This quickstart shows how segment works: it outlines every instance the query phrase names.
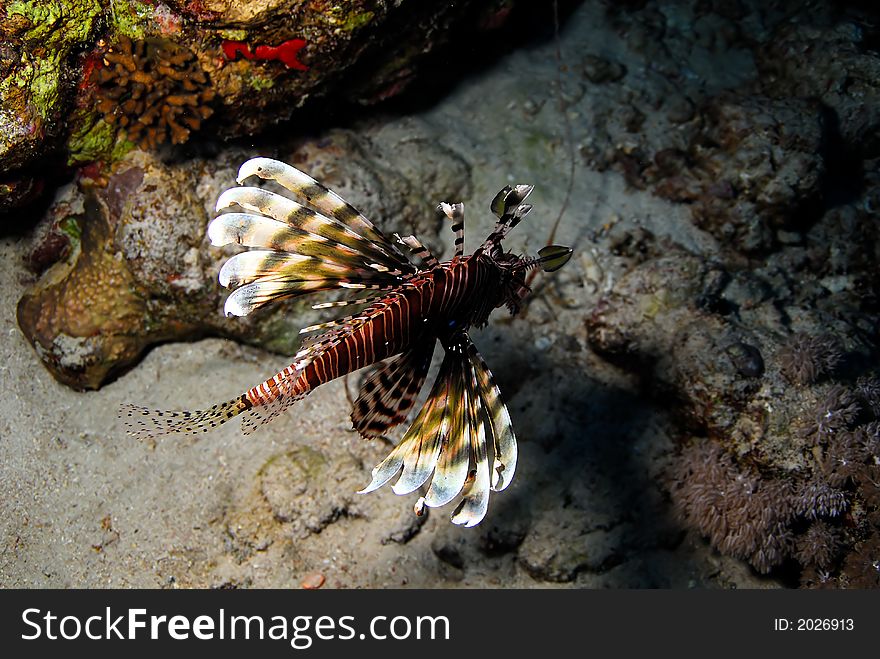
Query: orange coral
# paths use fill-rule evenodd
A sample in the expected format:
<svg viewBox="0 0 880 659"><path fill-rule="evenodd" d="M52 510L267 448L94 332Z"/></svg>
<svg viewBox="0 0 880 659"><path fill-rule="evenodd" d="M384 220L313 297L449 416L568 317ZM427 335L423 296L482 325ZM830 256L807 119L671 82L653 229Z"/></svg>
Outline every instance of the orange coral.
<svg viewBox="0 0 880 659"><path fill-rule="evenodd" d="M120 37L119 41L104 54L102 68L96 69L92 75L98 97L97 108L107 122L126 131L128 139L150 150L169 140L176 145L187 141L191 132L200 128L201 122L214 114L210 104L215 95L207 76L191 51L167 40L152 38L135 42L126 37Z"/></svg>

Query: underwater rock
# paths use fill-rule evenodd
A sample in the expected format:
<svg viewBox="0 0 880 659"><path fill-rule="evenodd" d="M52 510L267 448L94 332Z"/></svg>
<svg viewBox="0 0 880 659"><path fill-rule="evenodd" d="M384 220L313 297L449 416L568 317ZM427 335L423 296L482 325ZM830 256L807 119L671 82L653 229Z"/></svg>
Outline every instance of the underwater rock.
<svg viewBox="0 0 880 659"><path fill-rule="evenodd" d="M857 192L864 158L874 158L880 149L878 87L880 60L875 47L877 28L866 10L823 3L807 6L750 11L750 3L639 3L606 7L609 39L589 61L584 77L601 73L595 62L617 61L628 73L617 83L590 86L591 112L590 127L577 146L585 164L600 171L610 168L619 171L630 186L687 205L698 225L742 257L763 256L783 243L797 242L816 219L824 196L836 199Z"/></svg>
<svg viewBox="0 0 880 659"><path fill-rule="evenodd" d="M766 97L725 95L714 99L700 111L701 129L694 134L685 152L659 151L643 174L659 196L675 201L688 203L695 223L734 250L751 254L766 252L775 247L779 228L804 227L812 215L805 210L820 197L825 165L822 154L824 134L820 108L813 102L797 99L771 99Z"/></svg>
<svg viewBox="0 0 880 659"><path fill-rule="evenodd" d="M55 378L77 389L94 389L135 362L148 346L164 340L189 340L210 335L233 338L285 354L293 354L300 342L299 328L318 321L319 315L309 304L292 301L249 318L233 319L223 317L223 293L216 280L220 265L235 248L216 249L209 244L205 232L219 192L234 185L237 168L250 155L232 148L213 159L166 164L142 150L129 153L119 164L103 188L83 183L84 193L71 188L50 210L45 221L50 227L34 248L40 269L58 259L22 298L18 306L18 324ZM440 226L432 208L439 200L465 198L470 186L470 167L453 151L425 141L411 140L366 148L368 138L340 130L313 140L299 140L281 158L297 163L345 195L390 231L417 232L429 243L435 243ZM419 158L404 158L396 168L385 154L393 149L397 154L410 148L419 154ZM45 241L57 238L70 244L51 249ZM426 199L424 190L432 190L437 195Z"/></svg>
<svg viewBox="0 0 880 659"><path fill-rule="evenodd" d="M24 0L5 4L0 11L0 178L7 181L0 184L0 210L5 210L28 203L36 191L38 177L33 172L35 163L52 151L65 136L67 113L75 93L75 82L69 67L75 52L93 39L101 9L99 0L50 0L45 2Z"/></svg>
<svg viewBox="0 0 880 659"><path fill-rule="evenodd" d="M68 164L117 161L136 143L146 148L183 143L213 113L220 115L210 125L225 138L255 134L290 117L297 109L325 97L335 103L373 103L401 93L418 75L423 61L457 34L498 28L516 1L446 3L398 2L317 3L300 0L256 0L252 2L159 2L130 0L102 3L95 0L20 1L6 5L0 15L0 181L0 210L25 203L36 188L24 168L48 160L58 149Z"/></svg>
<svg viewBox="0 0 880 659"><path fill-rule="evenodd" d="M594 55L587 55L582 62L583 75L593 84L601 84L609 82L616 82L623 78L626 74L626 67L619 63Z"/></svg>
<svg viewBox="0 0 880 659"><path fill-rule="evenodd" d="M441 532L434 536L431 543L431 548L436 557L442 562L452 567L460 570L464 569L466 564L465 559L459 546L462 542L462 538L448 532L445 533Z"/></svg>
<svg viewBox="0 0 880 659"><path fill-rule="evenodd" d="M522 509L514 506L507 506L497 512L482 525L479 538L479 547L482 553L488 556L495 556L513 552L521 545L529 530L530 522L528 515L524 514Z"/></svg>
<svg viewBox="0 0 880 659"><path fill-rule="evenodd" d="M199 318L217 325L220 317L199 308L199 302L217 310L220 303L218 292L194 297L194 291L210 290L199 252L206 219L183 170L173 171L142 152L134 152L112 177L106 189L92 188L85 192L82 213L63 217L71 247L66 259L52 266L18 304L18 323L54 376L77 389L97 388L104 380L135 359L148 344L155 341L199 336ZM165 308L171 299L189 308L173 317ZM156 254L153 261L146 253Z"/></svg>
<svg viewBox="0 0 880 659"><path fill-rule="evenodd" d="M587 320L588 338L593 348L613 361L649 373L654 386L671 395L684 397L686 405L680 409L688 424L715 432L729 432L746 400L761 386L757 379L740 375L739 365L728 357L728 351L740 343L759 346L763 344L750 328L736 326L719 314L702 311L700 303L705 290L704 277L715 272L699 258L682 252L646 261L623 276L611 293L600 300Z"/></svg>
<svg viewBox="0 0 880 659"><path fill-rule="evenodd" d="M806 236L804 245L786 246L760 267L718 269L722 266L673 247L660 258L632 262L632 267L595 306L586 321L588 341L595 352L641 377L643 389L673 405L684 442L673 458L665 480L682 522L702 534L721 552L747 561L763 574L790 560L799 563L805 584L822 571L826 584L847 585L865 578L864 572L839 570L875 531L873 526L880 515L880 501L874 481L880 426L874 405L877 355L876 332L861 329L876 300L876 284L864 284L864 297L857 299L845 290L833 294L817 284L831 267L821 253L852 237L839 233L830 238L839 213L829 211ZM800 259L805 249L818 251L816 262ZM871 267L851 273L856 281L864 281ZM793 276L801 283L796 289L784 283ZM874 253L871 240L861 248ZM706 304L707 295L717 303Z"/></svg>
<svg viewBox="0 0 880 659"><path fill-rule="evenodd" d="M835 25L822 27L806 23L784 24L758 49L756 61L762 75L762 87L768 95L780 98L796 97L818 99L834 113L831 128L843 142L846 149L863 157L877 157L880 153L880 55L871 41L876 39L876 25L855 15Z"/></svg>
<svg viewBox="0 0 880 659"><path fill-rule="evenodd" d="M385 515L383 523L382 536L379 542L383 545L391 543L405 544L415 537L429 517L429 511L424 511L422 515L417 515L405 506L395 506L390 513ZM359 513L360 505L353 510Z"/></svg>
<svg viewBox="0 0 880 659"><path fill-rule="evenodd" d="M520 565L535 579L552 582L570 582L582 571L599 572L607 570L618 562L621 548L624 544L625 526L617 526L609 530L598 528L591 529L569 512L558 515L546 515L541 517L526 537L518 551Z"/></svg>

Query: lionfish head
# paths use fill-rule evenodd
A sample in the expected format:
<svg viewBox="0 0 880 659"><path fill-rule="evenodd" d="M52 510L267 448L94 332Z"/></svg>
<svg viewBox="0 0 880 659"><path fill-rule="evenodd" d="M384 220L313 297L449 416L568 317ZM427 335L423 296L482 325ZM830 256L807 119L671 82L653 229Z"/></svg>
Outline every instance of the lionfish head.
<svg viewBox="0 0 880 659"><path fill-rule="evenodd" d="M558 245L548 245L538 251L537 256L515 256L511 254L505 254L496 262L502 269L502 286L503 298L498 306L505 304L513 315L518 313L522 301L530 291L527 281L527 273L534 268L540 267L545 272L553 272L563 267L570 259L573 251L570 247Z"/></svg>
<svg viewBox="0 0 880 659"><path fill-rule="evenodd" d="M573 251L570 247L555 245L548 245L539 250L537 256L523 256L504 251L501 243L506 236L531 210L532 206L524 202L535 186L521 184L514 186L505 186L493 199L490 208L498 219L495 227L484 243L482 248L501 273L501 299L496 303L499 307L506 304L513 314L518 312L522 300L530 290L527 283L526 274L534 268L540 267L546 272L553 272L559 269L569 261Z"/></svg>

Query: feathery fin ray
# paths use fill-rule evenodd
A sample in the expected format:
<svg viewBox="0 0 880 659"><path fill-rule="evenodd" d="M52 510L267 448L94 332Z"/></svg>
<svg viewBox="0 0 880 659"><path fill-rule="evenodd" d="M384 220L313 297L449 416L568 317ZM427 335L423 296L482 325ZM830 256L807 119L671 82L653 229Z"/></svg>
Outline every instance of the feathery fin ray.
<svg viewBox="0 0 880 659"><path fill-rule="evenodd" d="M442 507L459 495L463 497L452 516L453 523L471 527L481 521L487 512L490 489L497 491L505 488L514 474L516 462L516 446L509 415L491 375L473 343L465 333L461 333L454 342L448 345L440 371L430 394L411 426L394 450L372 470L372 481L360 492L371 492L386 484L400 472L400 476L392 488L396 494L408 494L423 485L433 475L428 491L418 504L430 507Z"/></svg>
<svg viewBox="0 0 880 659"><path fill-rule="evenodd" d="M251 403L243 395L204 410L188 411L157 410L131 404L125 404L120 407L119 417L126 420L128 427L128 434L140 440L171 434L182 434L195 435L207 432L251 408Z"/></svg>
<svg viewBox="0 0 880 659"><path fill-rule="evenodd" d="M433 338L421 342L415 347L396 356L380 365L363 384L359 396L354 403L351 417L354 428L365 438L378 437L403 421L414 404L427 375L436 342Z"/></svg>

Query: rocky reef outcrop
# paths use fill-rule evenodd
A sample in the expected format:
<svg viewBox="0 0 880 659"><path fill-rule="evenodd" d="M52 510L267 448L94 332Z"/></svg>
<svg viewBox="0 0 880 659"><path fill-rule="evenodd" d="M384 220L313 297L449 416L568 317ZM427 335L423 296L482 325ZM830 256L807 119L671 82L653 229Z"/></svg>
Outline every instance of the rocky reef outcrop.
<svg viewBox="0 0 880 659"><path fill-rule="evenodd" d="M94 163L109 166L138 144L149 149L186 142L196 132L221 139L254 134L289 118L297 110L322 99L331 104L372 104L401 93L416 76L428 57L453 37L494 29L502 24L514 5L513 0L456 3L368 0L353 2L317 2L301 0L257 0L243 4L229 1L87 0L13 0L0 9L0 212L25 204L43 189L46 178L66 165Z"/></svg>
<svg viewBox="0 0 880 659"><path fill-rule="evenodd" d="M148 346L167 340L189 340L209 335L229 337L291 355L299 344L299 329L318 317L308 303L282 305L246 320L223 318L223 292L215 283L219 266L232 252L211 247L204 232L221 190L234 186L237 168L249 155L233 148L213 159L194 159L169 165L145 151L135 150L124 157L105 180L81 179L55 201L35 238L28 263L40 278L18 304L18 324L56 378L78 389L94 389L135 361ZM398 151L417 150L421 157L396 166L367 146L369 137L339 130L315 140L298 140L281 156L292 162L308 160L312 172L342 191L373 217L392 217L399 231L417 231L428 239L437 236L437 224L431 209L438 199L463 197L470 186L469 168L456 154L437 145L416 140L394 146ZM424 182L429 181L436 197L422 198Z"/></svg>

